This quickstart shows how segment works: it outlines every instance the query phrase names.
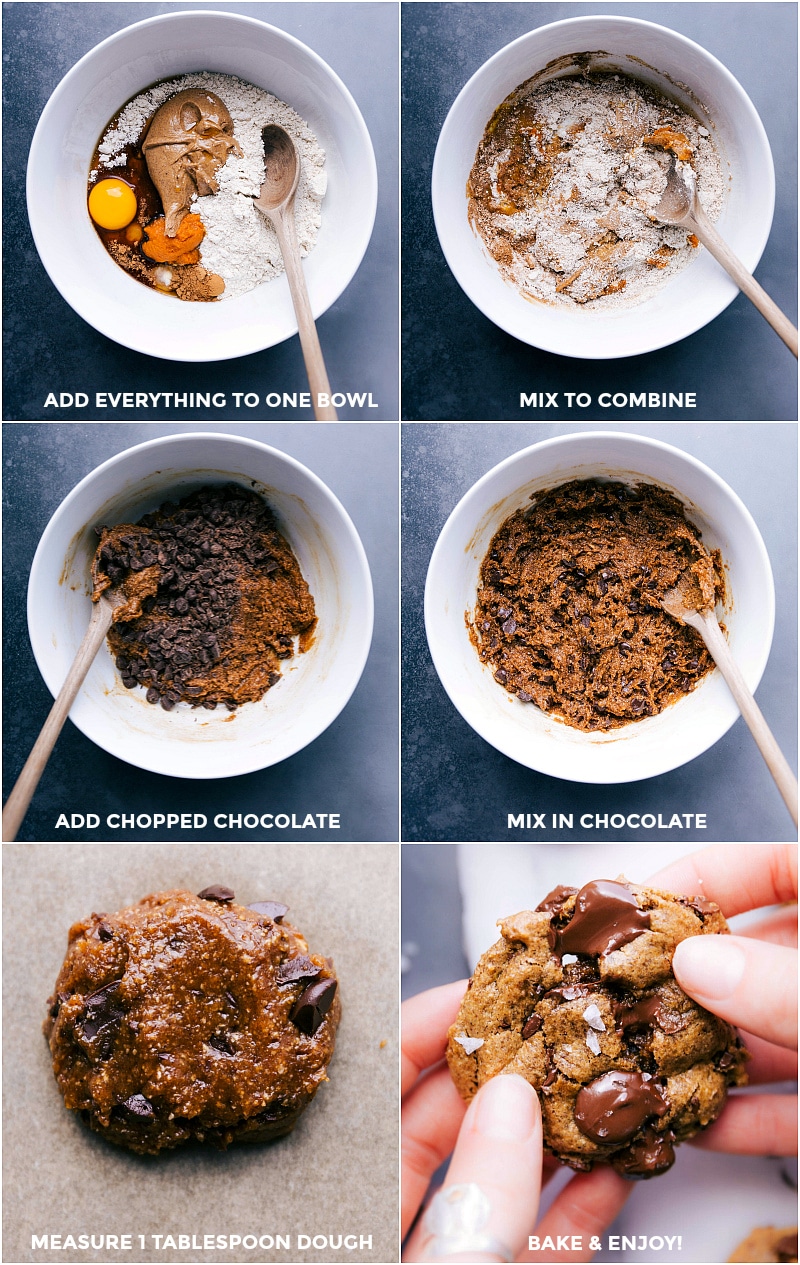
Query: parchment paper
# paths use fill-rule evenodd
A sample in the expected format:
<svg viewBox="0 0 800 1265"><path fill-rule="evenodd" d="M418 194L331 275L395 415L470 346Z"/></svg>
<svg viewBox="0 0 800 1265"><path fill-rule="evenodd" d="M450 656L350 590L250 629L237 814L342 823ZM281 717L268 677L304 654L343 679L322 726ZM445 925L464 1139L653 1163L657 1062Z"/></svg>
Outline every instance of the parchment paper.
<svg viewBox="0 0 800 1265"><path fill-rule="evenodd" d="M381 844L149 844L4 845L4 1261L192 1261L397 1261L398 1121L397 1032L398 1002L398 848ZM273 1144L233 1147L227 1152L181 1149L160 1157L139 1157L102 1140L63 1107L40 1024L64 954L69 925L93 911L112 912L156 890L180 886L197 893L212 882L231 886L241 904L274 897L291 906L287 918L307 936L311 950L333 956L340 981L343 1015L329 1077L291 1135ZM155 1250L150 1234L290 1234L292 1249ZM32 1249L32 1234L146 1234L147 1247L125 1251ZM297 1250L297 1235L372 1235L372 1248Z"/></svg>

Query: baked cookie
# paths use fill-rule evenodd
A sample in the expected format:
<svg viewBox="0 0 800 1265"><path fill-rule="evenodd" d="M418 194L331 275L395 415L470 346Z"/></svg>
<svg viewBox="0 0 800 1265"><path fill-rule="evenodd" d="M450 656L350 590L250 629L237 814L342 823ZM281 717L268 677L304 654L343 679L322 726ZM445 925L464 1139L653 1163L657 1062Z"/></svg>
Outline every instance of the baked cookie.
<svg viewBox="0 0 800 1265"><path fill-rule="evenodd" d="M620 880L595 880L582 888L558 887L532 912L522 912L499 922L502 938L480 960L449 1036L447 1056L452 1076L463 1097L469 1099L482 1083L498 1073L519 1073L537 1089L542 1107L545 1146L574 1169L589 1170L597 1162L610 1163L624 1175L646 1178L665 1171L674 1163L673 1144L689 1138L720 1116L728 1086L745 1084L747 1053L733 1028L696 1004L679 987L670 969L676 944L692 935L727 933L727 925L717 905L700 898L680 897Z"/></svg>
<svg viewBox="0 0 800 1265"><path fill-rule="evenodd" d="M798 1262L798 1232L796 1226L777 1228L772 1225L754 1229L729 1258L729 1262L776 1263Z"/></svg>
<svg viewBox="0 0 800 1265"><path fill-rule="evenodd" d="M152 1154L194 1140L223 1148L236 1141L268 1141L289 1133L323 1081L332 1055L341 1008L331 959L309 953L305 938L283 920L288 907L274 900L240 906L229 888L212 885L196 896L181 890L154 894L115 914L94 914L70 927L66 957L56 983L44 1029L52 1053L54 1073L67 1107L79 1112L85 1123L108 1139L137 1152Z"/></svg>

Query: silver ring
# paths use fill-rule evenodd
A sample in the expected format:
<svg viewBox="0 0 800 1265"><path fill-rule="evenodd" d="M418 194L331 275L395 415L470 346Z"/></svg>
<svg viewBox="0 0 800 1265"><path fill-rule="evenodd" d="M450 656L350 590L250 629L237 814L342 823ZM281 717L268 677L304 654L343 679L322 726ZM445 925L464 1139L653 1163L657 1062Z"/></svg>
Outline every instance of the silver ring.
<svg viewBox="0 0 800 1265"><path fill-rule="evenodd" d="M491 1213L491 1205L487 1196L477 1184L469 1183L446 1187L439 1191L432 1200L423 1220L425 1260L463 1259L464 1255L481 1254L492 1255L504 1262L511 1262L514 1256L507 1245L484 1230Z"/></svg>

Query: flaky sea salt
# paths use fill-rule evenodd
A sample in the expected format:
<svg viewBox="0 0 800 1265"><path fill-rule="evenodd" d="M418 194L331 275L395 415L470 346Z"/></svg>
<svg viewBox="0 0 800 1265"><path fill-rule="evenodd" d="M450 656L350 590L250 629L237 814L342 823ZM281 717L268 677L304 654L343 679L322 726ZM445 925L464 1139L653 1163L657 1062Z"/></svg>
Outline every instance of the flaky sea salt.
<svg viewBox="0 0 800 1265"><path fill-rule="evenodd" d="M596 1004L592 1003L587 1007L582 1016L591 1029L598 1031L605 1031L605 1025L600 1012Z"/></svg>
<svg viewBox="0 0 800 1265"><path fill-rule="evenodd" d="M596 1032L591 1029L587 1032L585 1040L587 1046L593 1054L598 1055L601 1053L599 1038Z"/></svg>
<svg viewBox="0 0 800 1265"><path fill-rule="evenodd" d="M472 1054L484 1044L484 1040L480 1038L474 1038L464 1035L455 1037L455 1041L460 1044L468 1055Z"/></svg>

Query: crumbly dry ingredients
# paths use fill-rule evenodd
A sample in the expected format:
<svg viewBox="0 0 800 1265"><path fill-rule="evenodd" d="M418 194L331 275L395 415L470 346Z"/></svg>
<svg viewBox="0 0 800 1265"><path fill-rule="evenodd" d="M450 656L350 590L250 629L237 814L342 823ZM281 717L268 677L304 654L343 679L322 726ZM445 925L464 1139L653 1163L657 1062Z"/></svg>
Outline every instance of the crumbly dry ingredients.
<svg viewBox="0 0 800 1265"><path fill-rule="evenodd" d="M125 599L115 608L108 643L125 688L143 687L148 701L170 711L180 701L214 710L219 702L232 711L241 703L258 700L280 680L281 664L292 656L297 638L300 652L310 647L316 622L314 601L290 545L279 532L269 506L253 492L235 484L203 488L176 504L168 502L136 523L98 529L101 538L92 567L93 601L112 585Z"/></svg>
<svg viewBox="0 0 800 1265"><path fill-rule="evenodd" d="M301 170L294 210L301 256L305 257L315 245L321 222L321 204L327 188L324 151L306 122L291 107L264 90L234 76L201 71L158 83L126 104L101 136L90 173L89 189L105 177L121 177L137 194L137 210L133 222L116 230L96 229L113 258L128 272L157 289L191 300L233 299L278 276L285 268L274 228L252 205L264 179L263 127L276 123L290 134L300 154ZM202 119L185 133L187 138L199 125L201 143L190 149L190 139L170 153L178 167L183 163L189 175L196 175L209 145L215 145L224 134L219 114L231 116L233 144L225 143L211 187L201 181L191 196L191 215L196 217L202 235L197 259L188 250L166 259L152 259L145 248L148 225L167 211L149 173L145 150L150 126L160 107L178 95L192 90L211 95L222 103L223 111L208 106Z"/></svg>
<svg viewBox="0 0 800 1265"><path fill-rule="evenodd" d="M481 565L476 605L469 623L470 636L482 661L492 667L496 682L525 704L532 704L581 730L608 730L655 714L693 688L714 665L698 632L667 615L659 601L688 571L711 600L724 597L722 563L718 551L710 554L676 498L656 485L587 480L571 482L533 496L531 507L514 512L498 530Z"/></svg>
<svg viewBox="0 0 800 1265"><path fill-rule="evenodd" d="M748 1053L731 1026L696 1004L679 987L670 969L676 944L693 935L727 934L727 924L717 905L700 897L678 896L619 880L596 880L582 887L557 887L533 910L500 920L501 939L481 957L448 1038L447 1058L456 1086L468 1100L487 1079L504 1072L522 1075L541 1097L545 1147L574 1169L589 1170L596 1163L609 1163L626 1176L644 1178L664 1173L674 1161L674 1145L695 1135L720 1115L729 1086L745 1084Z"/></svg>
<svg viewBox="0 0 800 1265"><path fill-rule="evenodd" d="M267 1141L289 1133L326 1078L341 1010L332 960L310 952L302 933L283 921L288 906L274 899L241 906L230 888L213 884L196 895L180 890L160 892L114 914L96 913L70 927L67 953L50 999L44 1029L51 1050L54 1074L67 1107L102 1136L135 1152L155 1154L193 1140L225 1149L230 1143Z"/></svg>
<svg viewBox="0 0 800 1265"><path fill-rule="evenodd" d="M520 86L495 110L479 145L468 183L469 218L505 277L529 299L599 311L641 301L691 260L699 242L682 227L657 225L651 215L664 190L671 160L688 163L694 171L700 200L712 221L720 214L725 186L721 163L708 130L684 110L643 83L626 76L590 73L579 77L557 79L538 86L531 80Z"/></svg>

